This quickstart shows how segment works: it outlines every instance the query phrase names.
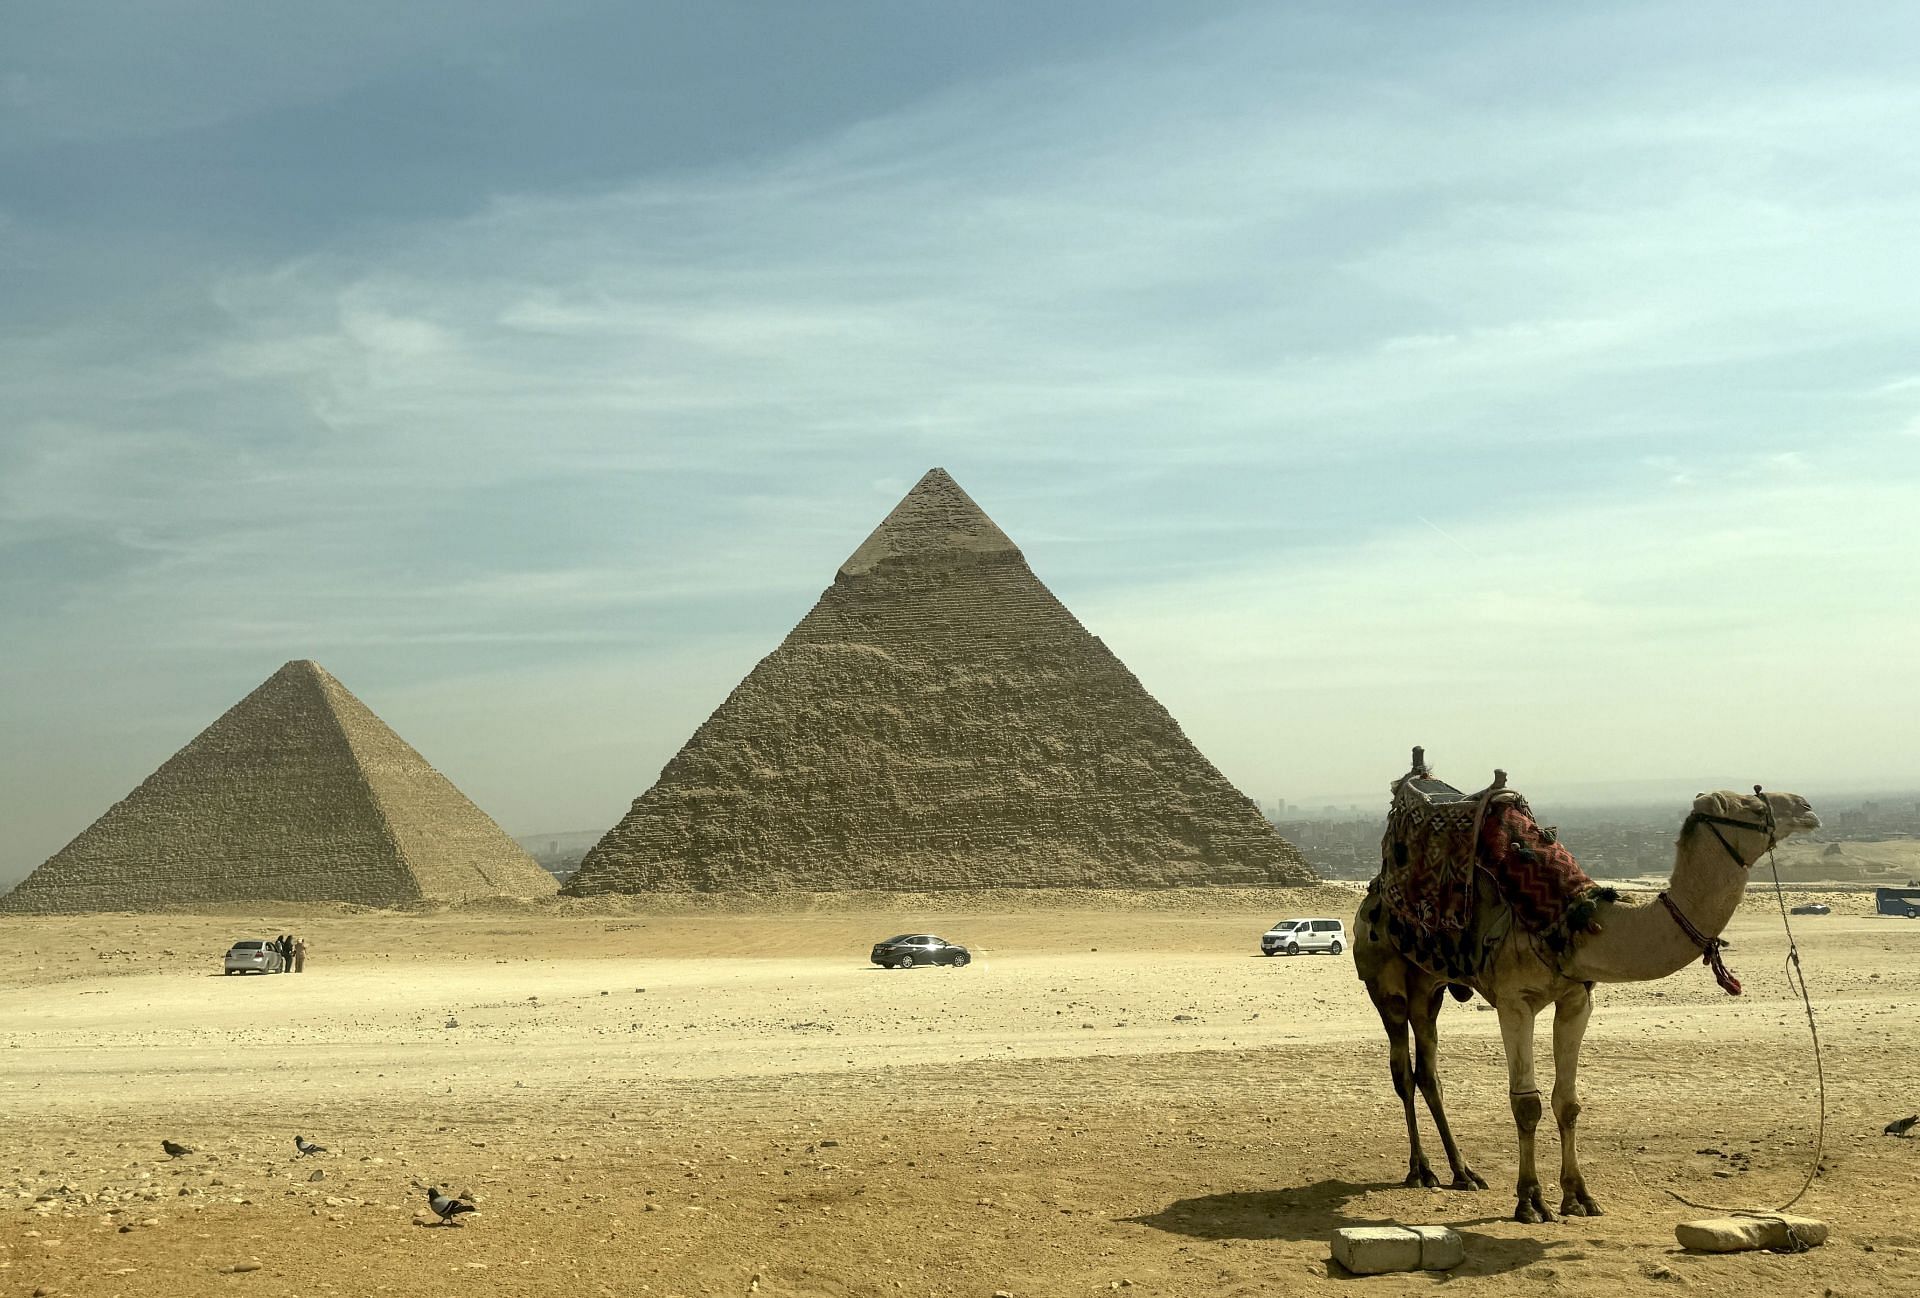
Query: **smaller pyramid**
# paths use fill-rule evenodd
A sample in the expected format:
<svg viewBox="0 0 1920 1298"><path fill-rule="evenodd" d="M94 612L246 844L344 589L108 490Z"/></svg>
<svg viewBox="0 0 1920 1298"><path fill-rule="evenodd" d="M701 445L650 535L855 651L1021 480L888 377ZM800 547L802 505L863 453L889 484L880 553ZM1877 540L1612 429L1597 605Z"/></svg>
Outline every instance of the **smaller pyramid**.
<svg viewBox="0 0 1920 1298"><path fill-rule="evenodd" d="M237 901L341 901L380 906L416 900L551 895L558 884L488 817L331 675L313 661L290 661L156 770L148 779L2 898L0 912L127 910Z"/></svg>

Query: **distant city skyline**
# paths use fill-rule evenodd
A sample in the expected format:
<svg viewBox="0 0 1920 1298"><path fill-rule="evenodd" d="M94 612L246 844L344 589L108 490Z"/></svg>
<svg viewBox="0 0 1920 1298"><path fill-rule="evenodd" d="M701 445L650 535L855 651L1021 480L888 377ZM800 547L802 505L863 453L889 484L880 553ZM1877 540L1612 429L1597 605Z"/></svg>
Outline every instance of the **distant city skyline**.
<svg viewBox="0 0 1920 1298"><path fill-rule="evenodd" d="M944 465L1023 551L1035 571L1249 797L1379 801L1417 742L1462 786L1504 766L1528 795L1701 773L1801 792L1915 788L1920 626L1920 336L1904 266L1920 216L1920 10L1846 3L1809 14L1726 3L1561 8L1063 0L1059 3L624 6L592 0L269 7L209 4L17 7L0 42L0 631L0 886L36 867L286 660L315 658L515 836L611 825L925 469Z"/></svg>

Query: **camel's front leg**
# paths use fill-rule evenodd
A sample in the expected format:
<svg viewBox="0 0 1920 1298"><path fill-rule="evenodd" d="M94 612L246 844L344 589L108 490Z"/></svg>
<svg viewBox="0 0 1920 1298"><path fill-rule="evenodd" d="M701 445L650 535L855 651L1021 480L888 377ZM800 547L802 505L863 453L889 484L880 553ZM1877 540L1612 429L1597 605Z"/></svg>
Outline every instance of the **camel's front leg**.
<svg viewBox="0 0 1920 1298"><path fill-rule="evenodd" d="M1557 1002L1553 1027L1555 1070L1552 1104L1561 1143L1561 1182L1563 1197L1560 1212L1568 1216L1600 1216L1602 1211L1586 1189L1578 1163L1576 1126L1581 1110L1577 1087L1579 1053L1591 1010L1591 996L1587 987L1580 986Z"/></svg>
<svg viewBox="0 0 1920 1298"><path fill-rule="evenodd" d="M1535 1153L1535 1135L1543 1110L1534 1072L1533 1055L1533 1032L1537 1009L1520 998L1504 998L1498 1010L1509 1075L1510 1102L1518 1134L1518 1168L1514 1220L1529 1224L1554 1220L1552 1214L1545 1205L1537 1173Z"/></svg>

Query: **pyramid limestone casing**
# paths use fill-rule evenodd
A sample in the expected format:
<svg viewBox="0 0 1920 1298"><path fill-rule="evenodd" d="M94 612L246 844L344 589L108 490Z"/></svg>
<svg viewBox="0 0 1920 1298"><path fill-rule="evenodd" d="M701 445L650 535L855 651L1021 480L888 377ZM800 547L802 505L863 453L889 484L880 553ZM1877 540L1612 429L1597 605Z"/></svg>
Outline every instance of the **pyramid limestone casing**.
<svg viewBox="0 0 1920 1298"><path fill-rule="evenodd" d="M1297 854L1197 750L1133 674L1038 581L1015 546L943 471L931 471L848 560L814 608L703 724L621 822L589 853L564 890L575 895L647 891L934 889L1300 884L1314 879Z"/></svg>
<svg viewBox="0 0 1920 1298"><path fill-rule="evenodd" d="M22 912L123 910L238 901L341 901L380 905L416 900L551 894L557 883L494 823L326 671L310 661L289 662L159 768L155 773L0 901L0 910Z"/></svg>

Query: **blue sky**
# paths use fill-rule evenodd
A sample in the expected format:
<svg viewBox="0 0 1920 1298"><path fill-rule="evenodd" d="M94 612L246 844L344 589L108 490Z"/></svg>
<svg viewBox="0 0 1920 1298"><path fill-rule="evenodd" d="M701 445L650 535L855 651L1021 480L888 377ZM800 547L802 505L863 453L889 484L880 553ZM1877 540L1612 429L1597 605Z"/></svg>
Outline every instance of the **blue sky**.
<svg viewBox="0 0 1920 1298"><path fill-rule="evenodd" d="M925 468L945 465L1240 786L1261 799L1369 796L1421 741L1461 783L1500 763L1529 791L1631 779L1903 788L1913 784L1920 355L1913 232L1920 227L1920 14L1900 6L1685 6L775 3L687 4L7 5L0 24L0 883L35 866L286 658L317 658L515 833L609 825Z"/></svg>

